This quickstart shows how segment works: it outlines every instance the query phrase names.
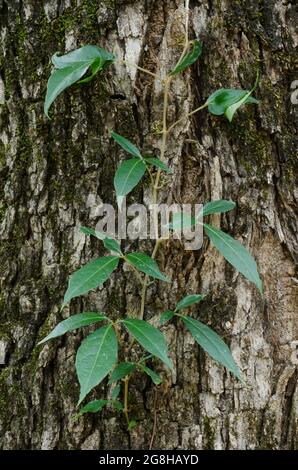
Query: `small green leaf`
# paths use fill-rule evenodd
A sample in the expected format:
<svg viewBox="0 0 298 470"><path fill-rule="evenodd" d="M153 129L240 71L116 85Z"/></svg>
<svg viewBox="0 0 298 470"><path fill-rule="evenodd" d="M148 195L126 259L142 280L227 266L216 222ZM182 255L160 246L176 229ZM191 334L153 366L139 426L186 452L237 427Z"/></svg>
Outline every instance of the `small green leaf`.
<svg viewBox="0 0 298 470"><path fill-rule="evenodd" d="M117 268L119 261L119 256L106 256L101 258L94 260L88 263L81 268L70 276L68 288L66 292L64 297L64 301L63 305L67 304L72 298L82 295L104 283L110 276L113 271Z"/></svg>
<svg viewBox="0 0 298 470"><path fill-rule="evenodd" d="M67 88L72 85L76 82L85 74L89 66L84 63L79 66L70 66L62 69L54 70L50 76L48 82L47 87L47 91L44 106L44 112L47 117L49 117L49 109L51 105L57 97L60 94Z"/></svg>
<svg viewBox="0 0 298 470"><path fill-rule="evenodd" d="M159 322L162 326L174 317L174 312L171 310L166 310L165 313L164 311L160 317Z"/></svg>
<svg viewBox="0 0 298 470"><path fill-rule="evenodd" d="M192 335L198 344L214 359L218 362L223 365L231 372L242 382L241 374L236 364L228 347L220 337L219 335L206 325L190 317L185 316L181 316L182 319L185 325Z"/></svg>
<svg viewBox="0 0 298 470"><path fill-rule="evenodd" d="M185 212L174 212L172 216L172 222L169 222L171 223L165 225L165 227L169 227L172 230L180 230L190 228L196 224L196 218L189 213Z"/></svg>
<svg viewBox="0 0 298 470"><path fill-rule="evenodd" d="M212 114L217 115L221 115L225 113L228 108L239 101L246 96L249 92L248 90L232 89L220 89L211 94L207 101L208 109ZM249 95L246 101L248 103L259 103L256 99L250 96Z"/></svg>
<svg viewBox="0 0 298 470"><path fill-rule="evenodd" d="M128 430L132 430L133 429L137 426L137 422L135 420L131 420L130 422L129 420L128 426Z"/></svg>
<svg viewBox="0 0 298 470"><path fill-rule="evenodd" d="M197 40L193 40L190 44L192 48L182 59L176 66L176 67L168 74L172 76L177 74L193 64L198 58L201 55L202 49L201 43Z"/></svg>
<svg viewBox="0 0 298 470"><path fill-rule="evenodd" d="M240 107L246 103L252 103L250 102L257 103L259 102L253 98L254 101L251 101L251 97L252 89L251 91L245 94L240 100L233 104L228 107L225 111L225 115L228 119L231 122L235 113Z"/></svg>
<svg viewBox="0 0 298 470"><path fill-rule="evenodd" d="M126 196L139 182L143 176L146 170L146 164L139 158L127 160L121 163L116 172L114 179L114 185L116 192L117 197L122 196Z"/></svg>
<svg viewBox="0 0 298 470"><path fill-rule="evenodd" d="M204 295L202 294L196 294L194 295L190 295L185 297L177 303L175 310L176 311L180 311L180 310L188 307L200 301L204 298Z"/></svg>
<svg viewBox="0 0 298 470"><path fill-rule="evenodd" d="M121 387L119 383L118 385L116 385L113 389L111 396L112 400L116 400L118 397L120 393L121 389Z"/></svg>
<svg viewBox="0 0 298 470"><path fill-rule="evenodd" d="M234 209L236 205L234 201L228 200L215 200L210 202L209 202L204 205L202 211L201 211L203 216L206 216L210 214L221 213L227 212L232 210Z"/></svg>
<svg viewBox="0 0 298 470"><path fill-rule="evenodd" d="M100 313L94 312L84 312L79 314L73 315L65 320L59 323L52 331L52 332L39 342L38 345L39 345L49 340L57 337L81 327L90 325L100 321L107 320L107 317Z"/></svg>
<svg viewBox="0 0 298 470"><path fill-rule="evenodd" d="M124 408L123 404L119 401L117 400L115 400L111 402L111 405L116 409L119 411L122 411Z"/></svg>
<svg viewBox="0 0 298 470"><path fill-rule="evenodd" d="M76 359L76 369L80 385L80 396L78 404L80 404L88 393L106 377L117 361L118 347L117 338L113 326L109 324L98 329L83 340L77 352Z"/></svg>
<svg viewBox="0 0 298 470"><path fill-rule="evenodd" d="M107 237L106 237L103 242L105 247L109 250L112 251L116 252L120 255L122 255L122 253L119 242L114 239Z"/></svg>
<svg viewBox="0 0 298 470"><path fill-rule="evenodd" d="M139 149L128 140L127 139L112 131L111 134L111 135L116 142L126 151L134 156L140 158L138 159L143 159Z"/></svg>
<svg viewBox="0 0 298 470"><path fill-rule="evenodd" d="M95 400L90 402L83 407L76 416L78 417L83 414L88 413L95 413L101 411L102 408L107 405L108 401L109 400L100 399L102 400Z"/></svg>
<svg viewBox="0 0 298 470"><path fill-rule="evenodd" d="M159 159L155 157L145 157L145 161L151 165L161 169L165 171L165 172L169 174L173 173L173 170L171 169L166 165Z"/></svg>
<svg viewBox="0 0 298 470"><path fill-rule="evenodd" d="M168 367L172 369L173 365L171 360L168 356L168 351L166 342L164 337L162 333L156 328L147 322L143 320L135 319L127 319L122 321L129 333L139 342L142 347L155 356L161 359Z"/></svg>
<svg viewBox="0 0 298 470"><path fill-rule="evenodd" d="M107 236L103 233L87 227L81 226L80 229L81 232L87 235L91 235L96 237L97 238L101 240L104 240L106 237Z"/></svg>
<svg viewBox="0 0 298 470"><path fill-rule="evenodd" d="M224 256L226 260L248 279L256 285L262 294L262 282L259 276L257 266L255 260L243 245L226 233L214 227L204 223L205 230L208 236L220 253Z"/></svg>
<svg viewBox="0 0 298 470"><path fill-rule="evenodd" d="M114 370L113 371L110 378L109 383L111 383L115 382L124 378L128 375L135 370L136 366L134 363L128 362L123 362L119 364L118 364Z"/></svg>
<svg viewBox="0 0 298 470"><path fill-rule="evenodd" d="M160 272L159 268L155 260L143 253L131 253L125 256L125 260L130 264L137 268L140 271L145 273L154 278L159 279L166 282L170 282L169 278Z"/></svg>
<svg viewBox="0 0 298 470"><path fill-rule="evenodd" d="M158 374L154 371L148 367L144 365L140 364L140 368L150 377L155 385L159 385L162 381L162 380Z"/></svg>

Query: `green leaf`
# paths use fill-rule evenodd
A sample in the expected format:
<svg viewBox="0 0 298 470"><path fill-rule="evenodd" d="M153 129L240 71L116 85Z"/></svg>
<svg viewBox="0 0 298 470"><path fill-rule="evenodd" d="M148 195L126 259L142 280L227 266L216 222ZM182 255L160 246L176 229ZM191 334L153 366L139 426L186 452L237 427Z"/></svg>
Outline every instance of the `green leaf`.
<svg viewBox="0 0 298 470"><path fill-rule="evenodd" d="M122 411L124 408L123 404L117 400L115 400L111 402L112 406L119 411Z"/></svg>
<svg viewBox="0 0 298 470"><path fill-rule="evenodd" d="M164 311L160 317L159 322L162 326L174 317L174 312L171 310L166 310L165 313Z"/></svg>
<svg viewBox="0 0 298 470"><path fill-rule="evenodd" d="M100 61L101 67L107 65L115 60L115 56L111 53L97 46L91 45L86 45L82 47L58 57L57 53L52 56L52 61L56 69L61 69L70 66L85 62L89 64L95 62L96 64Z"/></svg>
<svg viewBox="0 0 298 470"><path fill-rule="evenodd" d="M195 41L191 41L191 44L192 48L182 59L176 66L169 74L170 75L175 75L182 71L193 64L198 58L201 55L202 49L201 43L197 40L193 40Z"/></svg>
<svg viewBox="0 0 298 470"><path fill-rule="evenodd" d="M120 255L122 255L122 253L119 242L117 240L107 237L106 237L103 242L105 247L109 250L112 251L116 252Z"/></svg>
<svg viewBox="0 0 298 470"><path fill-rule="evenodd" d="M50 76L48 82L47 87L47 91L44 106L44 112L47 117L49 117L49 109L51 105L57 97L60 94L67 88L72 85L76 82L85 74L89 66L84 63L79 66L70 66L62 69L54 70Z"/></svg>
<svg viewBox="0 0 298 470"><path fill-rule="evenodd" d="M203 216L206 216L210 214L220 213L224 213L225 212L230 211L235 208L236 205L234 201L228 200L215 200L210 202L209 202L203 206L202 213Z"/></svg>
<svg viewBox="0 0 298 470"><path fill-rule="evenodd" d="M159 279L166 282L170 282L169 278L160 272L159 268L155 260L143 253L131 253L125 256L125 260L130 264L137 268L140 271L154 278Z"/></svg>
<svg viewBox="0 0 298 470"><path fill-rule="evenodd" d="M132 430L133 429L137 426L137 422L135 420L131 420L130 422L129 420L128 426L128 430Z"/></svg>
<svg viewBox="0 0 298 470"><path fill-rule="evenodd" d="M109 277L113 271L117 268L119 261L119 256L106 256L101 258L94 260L88 263L70 276L68 288L66 292L64 297L64 301L63 305L67 304L72 298L82 295L104 283Z"/></svg>
<svg viewBox="0 0 298 470"><path fill-rule="evenodd" d="M225 113L228 108L239 101L246 96L249 92L248 90L232 89L219 89L209 96L207 101L208 109L212 114L217 115L221 115ZM247 103L259 103L256 99L250 96L246 100Z"/></svg>
<svg viewBox="0 0 298 470"><path fill-rule="evenodd" d="M108 400L100 399L102 400L95 400L90 402L82 408L76 416L78 417L83 414L88 413L94 413L99 412L102 408L108 404Z"/></svg>
<svg viewBox="0 0 298 470"><path fill-rule="evenodd" d="M114 55L96 46L87 45L62 56L53 55L52 61L56 69L52 73L48 81L46 99L45 97L44 111L47 117L51 105L60 93L70 86L79 81L84 82L90 81L94 76L98 72L114 61ZM90 66L92 74L84 79L80 80L86 73Z"/></svg>
<svg viewBox="0 0 298 470"><path fill-rule="evenodd" d="M150 377L155 385L159 385L162 381L162 380L158 374L154 371L148 367L144 365L140 364L140 368Z"/></svg>
<svg viewBox="0 0 298 470"><path fill-rule="evenodd" d="M112 400L116 400L118 397L120 393L121 389L121 387L119 383L118 385L116 385L113 389L111 396Z"/></svg>
<svg viewBox="0 0 298 470"><path fill-rule="evenodd" d="M185 316L181 316L182 319L186 327L192 335L198 344L214 359L218 362L223 365L231 372L242 382L241 374L234 360L228 347L218 334L206 325L190 317Z"/></svg>
<svg viewBox="0 0 298 470"><path fill-rule="evenodd" d="M135 370L136 366L134 363L128 362L123 362L119 364L118 364L114 370L113 371L110 378L109 383L111 383L115 382L124 378L128 375Z"/></svg>
<svg viewBox="0 0 298 470"><path fill-rule="evenodd" d="M80 385L80 396L78 404L80 404L88 393L103 380L114 366L117 360L118 350L117 338L113 326L109 324L97 330L85 338L78 349L76 357L76 369Z"/></svg>
<svg viewBox="0 0 298 470"><path fill-rule="evenodd" d="M166 342L164 337L162 333L156 328L147 322L143 320L135 319L127 319L122 321L123 322L129 333L139 342L142 347L155 356L161 359L169 368L173 369L173 365L171 360L168 356L168 351Z"/></svg>
<svg viewBox="0 0 298 470"><path fill-rule="evenodd" d="M240 100L233 104L228 107L225 111L225 115L228 119L231 122L235 113L240 107L246 103L252 103L250 102L258 103L258 101L253 98L254 101L251 101L250 98L252 91L251 89L251 91L245 94Z"/></svg>
<svg viewBox="0 0 298 470"><path fill-rule="evenodd" d="M91 235L96 237L97 238L101 240L103 240L107 237L106 236L103 232L96 231L93 229L87 227L81 226L80 229L81 232L87 235Z"/></svg>
<svg viewBox="0 0 298 470"><path fill-rule="evenodd" d="M188 307L200 301L205 297L204 294L197 294L193 295L190 295L185 297L177 303L175 310L176 311L180 311L180 310Z"/></svg>
<svg viewBox="0 0 298 470"><path fill-rule="evenodd" d="M145 157L145 161L151 165L161 169L165 171L165 172L169 174L173 173L173 170L171 169L166 165L159 159L155 157Z"/></svg>
<svg viewBox="0 0 298 470"><path fill-rule="evenodd" d="M74 315L59 323L52 331L52 332L39 342L38 345L39 345L49 340L57 337L81 327L90 325L100 321L107 320L107 317L100 313L94 312L86 312Z"/></svg>
<svg viewBox="0 0 298 470"><path fill-rule="evenodd" d="M91 235L94 236L102 241L103 241L104 245L108 250L117 252L120 256L122 253L119 242L116 240L107 236L106 234L102 232L96 231L93 229L86 227L80 227L80 231L87 235Z"/></svg>
<svg viewBox="0 0 298 470"><path fill-rule="evenodd" d="M128 140L127 139L112 131L111 134L111 135L116 142L126 151L134 156L140 158L138 159L143 159L139 149Z"/></svg>
<svg viewBox="0 0 298 470"><path fill-rule="evenodd" d="M207 224L204 224L205 231L214 245L225 258L232 265L249 280L256 285L262 294L262 282L259 276L255 260L243 245L226 233L214 227Z"/></svg>
<svg viewBox="0 0 298 470"><path fill-rule="evenodd" d="M171 223L165 225L165 227L168 227L173 230L181 230L186 228L190 228L194 225L196 224L196 218L189 213L185 212L174 212L172 216L172 222L169 222Z"/></svg>
<svg viewBox="0 0 298 470"><path fill-rule="evenodd" d="M122 196L126 196L139 182L143 176L146 170L146 165L143 160L137 159L131 159L125 161L121 163L116 172L114 180L114 185L116 192L117 197Z"/></svg>

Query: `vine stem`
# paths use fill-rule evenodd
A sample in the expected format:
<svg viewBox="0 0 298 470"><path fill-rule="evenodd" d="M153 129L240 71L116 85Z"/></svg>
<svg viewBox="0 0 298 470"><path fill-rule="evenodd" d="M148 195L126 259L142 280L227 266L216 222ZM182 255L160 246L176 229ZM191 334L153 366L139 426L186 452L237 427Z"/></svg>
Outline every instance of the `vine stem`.
<svg viewBox="0 0 298 470"><path fill-rule="evenodd" d="M128 404L128 394L129 376L127 376L124 380L124 405L123 412L125 416L128 426L129 424Z"/></svg>

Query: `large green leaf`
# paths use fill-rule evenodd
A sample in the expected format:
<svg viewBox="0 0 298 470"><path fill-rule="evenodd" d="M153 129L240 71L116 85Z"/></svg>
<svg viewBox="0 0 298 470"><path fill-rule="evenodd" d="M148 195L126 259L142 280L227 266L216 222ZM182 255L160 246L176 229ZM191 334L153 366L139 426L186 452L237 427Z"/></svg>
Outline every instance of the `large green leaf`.
<svg viewBox="0 0 298 470"><path fill-rule="evenodd" d="M125 256L125 260L129 263L135 267L140 271L145 273L152 277L159 279L166 282L170 282L169 278L168 278L160 271L156 261L147 255L143 253L130 253Z"/></svg>
<svg viewBox="0 0 298 470"><path fill-rule="evenodd" d="M223 213L231 210L235 208L236 204L233 201L229 200L215 200L210 202L209 202L204 205L202 211L201 211L203 216L206 216L210 214L221 213Z"/></svg>
<svg viewBox="0 0 298 470"><path fill-rule="evenodd" d="M204 298L204 295L202 294L192 294L194 295L189 295L185 297L177 303L175 310L176 311L180 311L180 310L188 307L200 301Z"/></svg>
<svg viewBox="0 0 298 470"><path fill-rule="evenodd" d="M155 157L145 157L145 161L151 165L161 169L167 173L169 174L173 173L172 169L171 169L164 163L159 159Z"/></svg>
<svg viewBox="0 0 298 470"><path fill-rule="evenodd" d="M129 333L139 342L141 346L155 356L161 359L168 367L172 369L173 365L171 360L168 356L168 350L166 342L164 337L162 333L156 328L147 322L143 320L135 319L127 319L122 321Z"/></svg>
<svg viewBox="0 0 298 470"><path fill-rule="evenodd" d="M47 90L44 106L44 111L47 117L51 105L57 97L60 94L67 88L77 82L86 82L91 80L94 76L98 72L114 61L114 55L96 46L86 45L76 50L61 56L54 55L52 59L55 69L52 73L48 81ZM79 80L83 77L90 67L91 75L82 80Z"/></svg>
<svg viewBox="0 0 298 470"><path fill-rule="evenodd" d="M249 280L255 284L262 294L262 283L260 278L255 260L243 245L226 233L214 227L204 223L204 228L208 236L215 246L225 258L232 265Z"/></svg>
<svg viewBox="0 0 298 470"><path fill-rule="evenodd" d="M106 256L101 258L94 260L88 263L70 276L68 288L65 294L64 299L64 305L68 303L72 298L82 295L104 283L109 277L113 271L117 268L119 260L119 256Z"/></svg>
<svg viewBox="0 0 298 470"><path fill-rule="evenodd" d="M127 160L121 163L116 172L114 179L114 185L116 192L117 197L122 196L126 196L139 182L143 176L146 170L146 164L140 159L136 158Z"/></svg>
<svg viewBox="0 0 298 470"><path fill-rule="evenodd" d="M115 60L115 56L111 53L97 46L91 45L86 45L75 50L65 54L61 56L58 56L57 53L52 56L52 61L56 69L61 69L73 65L79 64L84 62L87 64L100 62L101 66L107 65Z"/></svg>
<svg viewBox="0 0 298 470"><path fill-rule="evenodd" d="M88 69L89 65L83 64L68 67L61 69L54 70L50 76L48 82L47 87L47 91L44 106L44 112L47 117L49 117L48 111L51 105L57 97L60 94L67 88L72 85L76 82L85 74Z"/></svg>
<svg viewBox="0 0 298 470"><path fill-rule="evenodd" d="M80 385L80 396L78 404L80 404L88 393L105 378L114 366L117 360L118 348L117 338L113 326L109 324L95 331L84 339L77 352L76 359L76 369Z"/></svg>
<svg viewBox="0 0 298 470"><path fill-rule="evenodd" d="M185 325L192 335L198 344L214 359L218 362L223 365L231 372L240 380L242 381L241 375L239 370L236 364L228 347L218 334L206 325L197 320L190 317L185 316L181 316L182 319Z"/></svg>
<svg viewBox="0 0 298 470"><path fill-rule="evenodd" d="M113 131L112 130L111 135L116 142L126 151L134 156L139 158L141 159L143 158L141 154L139 149L133 144L128 140L122 136L121 136Z"/></svg>
<svg viewBox="0 0 298 470"><path fill-rule="evenodd" d="M127 362L122 362L117 365L113 371L110 378L109 383L111 383L115 382L124 378L136 369L136 365L135 363Z"/></svg>
<svg viewBox="0 0 298 470"><path fill-rule="evenodd" d="M106 316L100 313L94 312L84 312L79 314L73 315L65 320L61 322L53 329L53 331L37 344L41 344L49 340L57 337L81 327L90 325L100 321L107 320Z"/></svg>
<svg viewBox="0 0 298 470"><path fill-rule="evenodd" d="M182 71L193 64L198 58L201 55L202 49L201 43L197 40L193 40L190 44L191 45L191 49L182 59L176 66L169 74L170 75L175 75Z"/></svg>
<svg viewBox="0 0 298 470"><path fill-rule="evenodd" d="M210 95L207 101L208 109L212 114L217 115L221 115L225 113L228 108L232 105L236 103L246 96L246 95L250 93L249 90L233 89L219 89ZM248 95L246 103L259 103L256 99Z"/></svg>

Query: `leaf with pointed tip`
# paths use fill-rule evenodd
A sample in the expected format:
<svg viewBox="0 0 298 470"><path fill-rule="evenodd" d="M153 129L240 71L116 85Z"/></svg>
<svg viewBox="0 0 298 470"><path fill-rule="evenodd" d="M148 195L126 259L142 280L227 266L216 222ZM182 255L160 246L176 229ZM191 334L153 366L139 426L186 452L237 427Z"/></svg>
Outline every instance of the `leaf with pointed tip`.
<svg viewBox="0 0 298 470"><path fill-rule="evenodd" d="M166 310L165 313L164 311L160 317L159 322L162 326L174 317L174 312L171 310Z"/></svg>
<svg viewBox="0 0 298 470"><path fill-rule="evenodd" d="M249 92L249 90L233 89L219 89L210 95L207 101L208 109L212 114L217 115L221 115L225 113L228 108L239 101L246 96ZM250 96L249 95L246 101L248 103L259 103L256 99Z"/></svg>
<svg viewBox="0 0 298 470"><path fill-rule="evenodd" d="M172 216L172 222L169 223L164 226L169 228L174 231L179 230L190 228L195 225L197 221L196 218L189 213L187 212L174 212Z"/></svg>
<svg viewBox="0 0 298 470"><path fill-rule="evenodd" d="M159 385L162 381L159 375L154 371L148 367L144 365L140 364L140 368L150 377L155 385Z"/></svg>
<svg viewBox="0 0 298 470"><path fill-rule="evenodd" d="M121 136L113 131L112 130L111 135L116 142L126 151L134 156L139 158L141 159L143 158L141 154L139 149L133 144L128 140L122 136Z"/></svg>
<svg viewBox="0 0 298 470"><path fill-rule="evenodd" d="M134 363L128 362L122 362L117 365L113 371L110 378L109 383L111 383L115 382L124 378L128 375L135 370L136 366Z"/></svg>
<svg viewBox="0 0 298 470"><path fill-rule="evenodd" d="M109 237L106 237L103 242L105 247L106 248L111 251L113 251L119 254L120 255L122 255L122 253L119 242L116 240Z"/></svg>
<svg viewBox="0 0 298 470"><path fill-rule="evenodd" d="M81 226L80 229L81 232L87 235L91 235L96 237L97 238L101 240L104 240L106 237L106 235L102 232L97 231L93 229L87 227Z"/></svg>
<svg viewBox="0 0 298 470"><path fill-rule="evenodd" d="M159 159L155 157L145 157L145 161L151 165L161 169L164 171L169 174L173 173L172 169L171 169L166 165Z"/></svg>
<svg viewBox="0 0 298 470"><path fill-rule="evenodd" d="M112 400L116 400L118 397L120 393L121 389L121 388L120 384L118 384L113 388L112 392L111 397Z"/></svg>
<svg viewBox="0 0 298 470"><path fill-rule="evenodd" d="M253 98L251 99L251 94L253 90L251 90L251 91L247 93L238 101L229 106L225 111L225 115L230 122L231 122L235 113L240 107L246 103L258 103L258 101Z"/></svg>
<svg viewBox="0 0 298 470"><path fill-rule="evenodd" d="M108 404L108 400L101 399L99 400L94 400L90 402L83 407L76 416L77 417L78 417L83 414L88 413L95 413L101 411L102 408Z"/></svg>
<svg viewBox="0 0 298 470"><path fill-rule="evenodd" d="M194 40L190 42L192 48L182 59L176 66L169 74L171 76L175 75L182 71L193 64L199 57L200 56L202 51L202 47L200 41L196 40Z"/></svg>
<svg viewBox="0 0 298 470"><path fill-rule="evenodd" d="M127 160L121 163L116 172L114 179L114 185L116 192L117 197L122 196L126 196L139 182L143 176L146 170L146 165L143 160L137 158Z"/></svg>
<svg viewBox="0 0 298 470"><path fill-rule="evenodd" d="M97 46L91 45L86 45L67 53L61 56L58 56L57 53L52 56L52 62L56 69L61 69L70 66L85 62L87 64L94 63L92 62L100 61L102 67L111 63L115 60L115 56L111 53Z"/></svg>
<svg viewBox="0 0 298 470"><path fill-rule="evenodd" d="M78 404L80 404L88 393L106 377L117 361L118 347L117 338L113 326L109 324L95 331L85 338L78 349L76 357L76 369L80 385L80 396Z"/></svg>
<svg viewBox="0 0 298 470"><path fill-rule="evenodd" d="M119 262L119 256L106 256L101 258L94 260L88 263L81 268L70 276L68 288L66 292L64 297L64 301L63 305L67 304L72 298L82 295L104 283L109 277L112 273L117 267Z"/></svg>
<svg viewBox="0 0 298 470"><path fill-rule="evenodd" d="M188 307L200 301L205 297L204 294L193 294L195 295L190 295L185 297L177 303L175 310L176 311L180 311L180 310Z"/></svg>
<svg viewBox="0 0 298 470"><path fill-rule="evenodd" d="M205 216L212 214L218 213L222 213L230 211L234 209L236 205L234 201L228 200L215 200L209 202L204 205L201 211L202 215Z"/></svg>
<svg viewBox="0 0 298 470"><path fill-rule="evenodd" d="M204 228L208 236L214 245L227 261L248 279L256 285L262 294L262 282L259 276L257 266L255 260L243 245L226 233L214 227L204 223Z"/></svg>
<svg viewBox="0 0 298 470"><path fill-rule="evenodd" d="M76 65L67 67L62 69L58 69L53 71L49 78L47 86L47 91L44 106L44 112L47 117L49 117L48 111L51 105L57 97L60 94L67 88L75 83L85 74L88 69L89 65L84 64L83 62L80 66Z"/></svg>
<svg viewBox="0 0 298 470"><path fill-rule="evenodd" d="M109 319L101 313L93 312L84 312L79 314L73 315L65 320L59 323L52 331L52 332L39 342L38 345L39 345L49 340L65 334L67 332L69 332L81 327L90 325L100 321Z"/></svg>
<svg viewBox="0 0 298 470"><path fill-rule="evenodd" d="M167 345L165 339L163 335L158 329L154 327L149 323L143 320L135 319L127 319L122 321L129 333L139 342L142 347L155 356L161 359L169 368L173 369L173 365L171 360L168 356L168 350Z"/></svg>
<svg viewBox="0 0 298 470"><path fill-rule="evenodd" d="M214 359L218 362L223 365L231 372L242 382L241 374L236 364L228 347L218 334L206 325L197 320L190 317L185 316L181 316L182 319L186 327L199 345Z"/></svg>
<svg viewBox="0 0 298 470"><path fill-rule="evenodd" d="M170 282L169 278L164 275L160 270L155 260L143 253L130 253L125 256L125 260L136 268L140 271L154 278L159 279L166 282Z"/></svg>

